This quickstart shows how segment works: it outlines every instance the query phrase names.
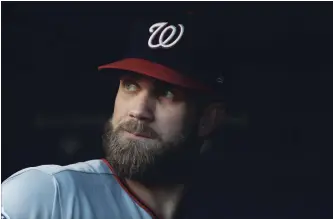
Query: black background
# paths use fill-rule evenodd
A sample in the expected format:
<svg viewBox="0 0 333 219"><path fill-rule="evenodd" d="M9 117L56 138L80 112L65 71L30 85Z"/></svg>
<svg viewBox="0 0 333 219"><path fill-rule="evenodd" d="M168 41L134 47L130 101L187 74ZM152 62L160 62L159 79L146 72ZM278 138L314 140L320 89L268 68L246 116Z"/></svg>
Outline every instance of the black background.
<svg viewBox="0 0 333 219"><path fill-rule="evenodd" d="M137 15L159 11L193 11L202 16L202 20L221 37L219 48L225 47L206 56L229 56L228 65L232 67L228 75L230 105L236 118L245 114L248 123L244 129L226 128L214 149L205 156L206 161L198 162L198 175L197 188L191 198L191 218L321 218L327 214L328 205L326 199L331 193L324 180L323 148L331 146L326 135L330 134L329 118L332 111L331 97L332 75L332 43L333 35L332 4L314 3L198 3L190 5L183 3L69 3L17 3L2 2L2 58L1 63L2 133L2 181L22 168L44 164L66 164L102 157L101 140L103 122L112 114L114 88L106 81L101 81L96 66L120 59L126 43L127 28ZM74 153L66 153L61 146L70 144L68 139L74 139L80 147ZM224 65L222 60L217 64Z"/></svg>

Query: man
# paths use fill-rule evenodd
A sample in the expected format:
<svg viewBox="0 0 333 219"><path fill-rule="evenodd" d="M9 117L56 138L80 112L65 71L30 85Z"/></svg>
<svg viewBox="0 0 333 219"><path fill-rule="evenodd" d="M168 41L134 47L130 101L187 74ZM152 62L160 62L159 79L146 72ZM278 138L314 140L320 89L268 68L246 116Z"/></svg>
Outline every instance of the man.
<svg viewBox="0 0 333 219"><path fill-rule="evenodd" d="M165 22L167 18L159 19L152 18L146 19L134 26L129 51L124 59L98 68L106 74L119 78L119 86L114 105L113 117L107 122L103 141L106 154L105 159L88 161L67 166L46 165L24 169L9 177L2 185L2 218L10 219L39 219L53 218L69 219L144 218L162 218L167 219L176 218L182 198L191 182L195 179L195 163L198 162L203 143L212 134L223 118L223 109L220 103L215 102L215 84L221 85L222 78L210 77L208 67L201 63L208 54L195 46L195 34L187 18L183 20L174 16L175 22ZM167 35L169 29L171 34Z"/></svg>

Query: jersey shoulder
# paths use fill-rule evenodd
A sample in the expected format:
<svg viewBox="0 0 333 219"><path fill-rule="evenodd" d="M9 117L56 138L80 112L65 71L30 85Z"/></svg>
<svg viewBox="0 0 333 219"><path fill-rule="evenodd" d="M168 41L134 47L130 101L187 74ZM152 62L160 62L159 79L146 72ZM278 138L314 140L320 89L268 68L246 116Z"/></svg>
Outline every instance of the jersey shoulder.
<svg viewBox="0 0 333 219"><path fill-rule="evenodd" d="M2 206L4 213L10 216L10 218L27 218L27 215L39 215L35 218L61 218L57 215L60 211L54 209L58 206L55 203L59 202L59 193L61 181L66 182L69 187L79 181L77 175L87 175L91 176L93 173L95 176L104 175L112 175L112 173L106 164L101 160L89 160L91 161L81 162L65 166L53 165L45 165L27 168L17 172L11 176L2 183Z"/></svg>
<svg viewBox="0 0 333 219"><path fill-rule="evenodd" d="M111 174L110 169L106 166L102 160L92 160L84 162L79 162L77 163L64 166L56 165L44 165L33 167L26 168L19 171L10 176L10 177L3 182L3 184L5 184L10 181L15 179L19 176L23 174L28 174L36 171L50 176L54 176L62 172L70 171L79 172L89 173L104 174Z"/></svg>

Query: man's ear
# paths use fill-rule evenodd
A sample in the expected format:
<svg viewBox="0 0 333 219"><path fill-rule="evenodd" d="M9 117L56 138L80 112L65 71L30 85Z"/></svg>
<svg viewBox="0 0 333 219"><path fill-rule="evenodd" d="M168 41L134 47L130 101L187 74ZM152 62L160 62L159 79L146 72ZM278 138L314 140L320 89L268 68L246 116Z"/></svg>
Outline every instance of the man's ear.
<svg viewBox="0 0 333 219"><path fill-rule="evenodd" d="M206 107L201 117L198 129L198 134L200 137L204 137L208 136L216 130L223 122L226 117L226 113L225 106L223 103L212 103Z"/></svg>

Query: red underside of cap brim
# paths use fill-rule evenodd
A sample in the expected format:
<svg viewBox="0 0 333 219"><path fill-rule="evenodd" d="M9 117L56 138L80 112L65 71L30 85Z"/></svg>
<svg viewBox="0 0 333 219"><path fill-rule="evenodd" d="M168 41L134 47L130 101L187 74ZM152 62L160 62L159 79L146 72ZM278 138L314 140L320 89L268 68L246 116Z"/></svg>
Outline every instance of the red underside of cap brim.
<svg viewBox="0 0 333 219"><path fill-rule="evenodd" d="M199 90L207 92L211 92L212 91L210 87L203 85L203 84L183 75L176 71L163 65L158 64L144 59L134 58L127 58L122 60L111 63L104 65L98 67L98 70L109 69L117 69L135 72L139 74L144 75L172 84L191 89Z"/></svg>

